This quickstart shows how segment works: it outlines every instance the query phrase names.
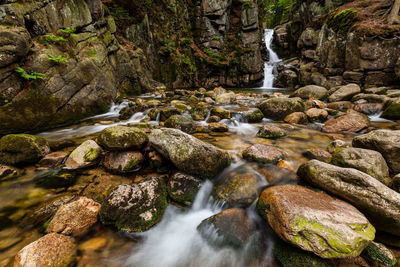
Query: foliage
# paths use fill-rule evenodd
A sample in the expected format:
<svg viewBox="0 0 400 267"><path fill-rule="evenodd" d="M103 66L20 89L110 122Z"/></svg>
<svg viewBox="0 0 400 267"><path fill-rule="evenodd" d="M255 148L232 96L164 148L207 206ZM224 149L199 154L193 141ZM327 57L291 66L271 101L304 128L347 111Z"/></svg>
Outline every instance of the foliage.
<svg viewBox="0 0 400 267"><path fill-rule="evenodd" d="M23 68L19 67L18 66L15 70L20 76L26 80L31 80L42 79L44 78L44 74L42 73L34 72L30 73L26 72Z"/></svg>
<svg viewBox="0 0 400 267"><path fill-rule="evenodd" d="M120 6L116 4L112 4L114 5L109 6L109 10L112 17L119 20L131 20L134 18L130 16L129 11Z"/></svg>
<svg viewBox="0 0 400 267"><path fill-rule="evenodd" d="M60 55L56 57L52 56L53 55L48 55L49 60L58 64L63 63L67 61L67 59L61 55Z"/></svg>
<svg viewBox="0 0 400 267"><path fill-rule="evenodd" d="M345 9L340 11L331 13L325 22L328 26L336 31L341 34L346 34L354 24L356 17L357 10L349 9Z"/></svg>
<svg viewBox="0 0 400 267"><path fill-rule="evenodd" d="M40 41L43 44L55 43L59 44L63 43L67 41L64 37L60 36L58 36L51 34L45 34Z"/></svg>
<svg viewBox="0 0 400 267"><path fill-rule="evenodd" d="M288 19L289 13L292 6L294 5L295 1L293 0L261 0L260 3L261 10L263 15L263 19L267 24L268 28L272 28L282 23L286 20Z"/></svg>
<svg viewBox="0 0 400 267"><path fill-rule="evenodd" d="M76 30L77 29L68 27L64 29L59 29L59 31L69 37L73 37L77 36L76 32L75 34Z"/></svg>

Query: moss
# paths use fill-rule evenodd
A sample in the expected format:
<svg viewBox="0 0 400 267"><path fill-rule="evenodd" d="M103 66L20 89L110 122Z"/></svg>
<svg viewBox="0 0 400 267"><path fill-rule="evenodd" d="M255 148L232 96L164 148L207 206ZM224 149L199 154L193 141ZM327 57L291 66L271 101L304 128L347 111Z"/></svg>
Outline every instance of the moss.
<svg viewBox="0 0 400 267"><path fill-rule="evenodd" d="M84 161L87 162L91 162L98 158L99 154L100 154L100 150L96 149L92 147L87 151L86 151L83 157Z"/></svg>
<svg viewBox="0 0 400 267"><path fill-rule="evenodd" d="M371 263L375 266L396 266L397 264L397 260L393 252L385 246L383 244L373 243L372 243L368 246L367 246L363 252L363 256Z"/></svg>
<svg viewBox="0 0 400 267"><path fill-rule="evenodd" d="M338 12L330 14L326 21L325 22L328 26L336 31L340 34L347 34L347 33L351 28L354 24L356 20L356 16L357 10L351 9L345 9Z"/></svg>

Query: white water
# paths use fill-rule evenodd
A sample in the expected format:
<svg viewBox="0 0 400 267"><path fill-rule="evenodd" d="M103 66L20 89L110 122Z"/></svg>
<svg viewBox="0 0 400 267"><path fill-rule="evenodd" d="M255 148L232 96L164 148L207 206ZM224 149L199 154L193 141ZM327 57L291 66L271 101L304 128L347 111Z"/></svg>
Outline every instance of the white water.
<svg viewBox="0 0 400 267"><path fill-rule="evenodd" d="M256 126L248 123L244 120L242 115L240 114L236 114L230 119L224 119L219 122L224 123L228 125L230 131L242 136L245 136L250 138L255 137L259 129L260 128Z"/></svg>
<svg viewBox="0 0 400 267"><path fill-rule="evenodd" d="M264 80L263 85L260 89L272 89L275 77L273 72L275 67L276 63L280 62L280 60L278 56L273 50L271 47L272 45L274 30L270 29L265 29L264 34L264 40L266 47L267 50L269 54L269 61L264 63Z"/></svg>

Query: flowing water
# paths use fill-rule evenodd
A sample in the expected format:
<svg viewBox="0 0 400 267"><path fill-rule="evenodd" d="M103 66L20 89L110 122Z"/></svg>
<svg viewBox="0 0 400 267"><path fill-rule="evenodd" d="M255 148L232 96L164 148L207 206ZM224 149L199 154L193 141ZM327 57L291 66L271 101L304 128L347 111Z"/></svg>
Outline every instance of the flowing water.
<svg viewBox="0 0 400 267"><path fill-rule="evenodd" d="M274 69L276 65L276 63L280 62L280 60L277 54L273 51L272 46L271 48L274 34L274 30L270 29L266 29L264 32L264 40L269 56L269 61L265 62L264 65L264 80L263 85L260 89L273 89L274 80L275 78L274 73Z"/></svg>

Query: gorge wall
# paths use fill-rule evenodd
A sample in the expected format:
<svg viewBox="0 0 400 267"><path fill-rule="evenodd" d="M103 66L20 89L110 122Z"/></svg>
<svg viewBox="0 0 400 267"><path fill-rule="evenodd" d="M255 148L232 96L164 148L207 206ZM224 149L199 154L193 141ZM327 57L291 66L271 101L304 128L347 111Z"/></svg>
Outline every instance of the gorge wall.
<svg viewBox="0 0 400 267"><path fill-rule="evenodd" d="M201 1L181 0L160 1L60 0L28 1L2 0L0 7L0 134L38 130L72 122L106 110L112 101L121 96L137 94L165 86L174 88L183 87L211 87L219 85L231 87L244 86L260 81L263 76L263 61L261 57L262 35L258 20L258 7L255 1L227 0L222 1L206 0Z"/></svg>

